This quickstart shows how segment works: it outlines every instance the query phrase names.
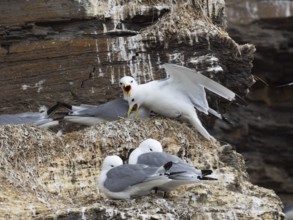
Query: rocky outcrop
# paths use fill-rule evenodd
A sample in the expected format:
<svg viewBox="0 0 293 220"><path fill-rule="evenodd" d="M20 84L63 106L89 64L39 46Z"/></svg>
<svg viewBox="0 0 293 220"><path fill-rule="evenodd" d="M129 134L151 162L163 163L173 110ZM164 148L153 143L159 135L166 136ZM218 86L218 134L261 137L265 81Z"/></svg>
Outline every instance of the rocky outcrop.
<svg viewBox="0 0 293 220"><path fill-rule="evenodd" d="M250 42L256 46L256 50L252 72L255 76L257 82L252 88L248 96L249 106L246 108L238 108L230 112L230 118L233 118L234 126L229 127L225 124L218 122L221 132L225 133L224 139L236 147L237 151L243 154L248 162L248 172L253 183L273 189L279 194L285 203L293 203L292 192L293 194L293 170L291 161L293 156L292 143L293 128L292 121L293 86L282 86L282 85L293 82L292 72L293 70L292 60L293 56L292 48L293 36L293 1L255 1L251 0L236 3L233 1L227 1L227 6L228 32L237 43Z"/></svg>
<svg viewBox="0 0 293 220"><path fill-rule="evenodd" d="M22 126L10 126L0 127L1 149L0 163L1 167L0 174L1 182L0 199L1 203L0 212L0 219L27 219L31 218L40 219L66 219L70 218L79 219L136 219L140 218L149 219L192 219L196 218L205 219L220 219L224 218L233 219L280 219L284 217L281 211L282 203L273 191L253 185L249 181L243 157L237 153L228 145L222 146L218 143L208 142L184 124L175 121L162 119L142 120L128 120L122 119L115 122L110 122L91 127L79 132L74 132L58 138L54 133L34 127ZM162 142L165 151L176 154L199 168L209 168L214 170L213 176L219 179L214 181L206 181L180 188L164 198L159 194L123 201L106 199L97 189L96 181L100 171L102 161L106 155L116 154L126 158L130 149L137 147L140 142L151 137Z"/></svg>
<svg viewBox="0 0 293 220"><path fill-rule="evenodd" d="M234 42L225 31L224 1L216 0L204 2L200 1L175 2L169 1L98 1L82 0L84 1L41 1L37 4L30 1L1 1L0 33L0 71L2 92L0 96L2 104L1 113L11 113L30 110L37 110L40 105L51 105L60 100L74 104L87 103L100 103L121 95L117 83L120 77L126 74L135 76L141 83L166 76L158 65L168 62L182 64L196 69L220 82L241 95L246 94L253 81L250 73L254 49L252 45L239 45ZM227 106L227 102L217 101L214 108Z"/></svg>
<svg viewBox="0 0 293 220"><path fill-rule="evenodd" d="M139 217L168 218L218 218L245 219L250 218L277 219L282 217L280 201L273 191L255 186L249 182L242 157L229 147L222 147L218 144L205 142L186 126L173 121L155 120L148 121L122 121L104 124L76 133L70 133L63 137L57 137L51 133L31 127L18 126L1 128L1 169L0 214L2 218L106 218L110 217L123 218ZM251 72L254 46L249 44L238 45L225 31L224 0L200 1L99 1L84 0L78 1L24 1L0 1L0 66L1 106L0 113L11 113L31 110L36 111L40 105L51 105L59 100L73 104L87 103L96 104L118 97L121 93L117 82L122 75L131 75L143 82L166 77L159 65L167 62L176 63L193 68L233 90L241 96L245 95L254 81ZM166 198L154 195L140 199L128 201L114 201L106 199L96 191L96 180L104 155L115 153L126 157L128 150L136 146L142 139L151 137L161 140L168 150L186 159L199 167L212 168L219 180L215 182L209 182L183 188ZM224 113L234 109L234 105L210 95L211 107ZM213 119L205 117L202 121L206 124L213 125Z"/></svg>

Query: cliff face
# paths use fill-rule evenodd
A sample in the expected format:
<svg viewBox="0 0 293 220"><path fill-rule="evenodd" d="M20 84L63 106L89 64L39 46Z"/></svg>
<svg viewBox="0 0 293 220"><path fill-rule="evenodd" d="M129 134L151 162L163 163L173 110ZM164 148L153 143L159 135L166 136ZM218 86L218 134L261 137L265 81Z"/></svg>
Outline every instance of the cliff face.
<svg viewBox="0 0 293 220"><path fill-rule="evenodd" d="M158 65L168 62L182 64L196 69L222 83L241 95L245 95L253 80L250 73L254 49L253 45L237 45L222 28L225 24L224 12L224 1L218 0L204 2L198 1L175 2L165 1L85 1L41 1L37 4L29 1L1 1L0 33L0 71L2 92L0 96L2 104L1 113L10 113L37 109L41 105L51 105L59 100L75 104L104 102L120 95L117 83L122 75L132 75L142 82L164 77L165 75ZM226 106L222 102L216 105Z"/></svg>
<svg viewBox="0 0 293 220"><path fill-rule="evenodd" d="M185 126L176 122L155 119L148 121L122 121L104 124L75 133L70 133L63 137L57 137L53 134L33 127L18 126L1 128L1 168L0 214L1 218L100 218L136 218L137 215L158 218L214 218L244 219L251 218L277 219L282 217L280 201L273 191L255 186L249 183L242 157L229 147L222 147L218 144L211 144L200 139L195 133ZM0 1L0 58L1 113L11 113L31 110L36 111L40 105L51 105L59 100L73 104L87 103L96 104L118 97L121 93L117 82L123 75L132 75L142 82L165 77L160 64L171 62L194 68L198 71L216 80L242 96L246 94L253 83L251 72L254 46L249 44L238 45L225 31L226 21L224 17L224 1L219 0L207 1L86 1L43 1L37 3L30 1ZM175 153L200 167L214 169L219 180L186 187L174 192L169 199L153 196L129 201L112 201L106 199L96 191L96 178L99 173L101 162L106 155L115 153L126 157L128 149L136 147L139 142L150 136L162 141L168 151ZM212 108L226 112L234 111L237 107L214 96L209 96ZM205 117L202 121L212 127L214 119ZM220 139L229 134L227 131ZM217 135L222 132L215 129Z"/></svg>
<svg viewBox="0 0 293 220"><path fill-rule="evenodd" d="M293 1L255 1L251 0L237 3L233 1L227 1L228 32L237 43L249 42L253 43L256 47L255 57L252 72L256 76L257 82L252 88L251 92L248 96L249 106L246 108L240 108L230 112L235 121L235 127L228 128L225 124L222 132L226 133L225 140L237 147L238 152L242 153L248 161L248 172L253 183L273 189L279 194L285 203L293 203L292 192L293 194L293 167L291 162L293 155L292 145L293 145L292 135L293 127L292 121L293 86L282 86L285 84L292 83L293 60Z"/></svg>
<svg viewBox="0 0 293 220"><path fill-rule="evenodd" d="M35 127L19 126L12 126L0 127L1 140L0 173L0 199L1 203L0 212L0 218L11 219L27 219L31 218L42 219L66 219L70 218L79 219L136 219L141 218L152 219L195 219L220 219L224 218L233 219L281 219L283 215L281 211L282 203L273 191L252 185L249 181L243 158L228 145L224 146L204 140L191 129L184 124L170 120L161 119L143 120L123 120L105 123L60 137L50 132ZM106 199L97 189L96 179L99 175L101 164L105 156L115 154L126 158L129 150L137 147L140 142L149 137L157 139L163 144L165 151L178 155L200 169L210 168L214 171L213 177L219 178L215 181L206 181L180 188L166 198L153 194L146 197L123 201Z"/></svg>

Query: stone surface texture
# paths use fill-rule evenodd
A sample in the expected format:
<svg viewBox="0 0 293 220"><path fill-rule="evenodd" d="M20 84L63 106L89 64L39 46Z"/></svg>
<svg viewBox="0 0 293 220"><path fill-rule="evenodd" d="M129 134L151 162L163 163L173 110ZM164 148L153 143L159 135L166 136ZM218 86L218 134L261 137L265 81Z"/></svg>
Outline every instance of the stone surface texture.
<svg viewBox="0 0 293 220"><path fill-rule="evenodd" d="M41 1L36 5L31 1L1 1L0 38L0 85L3 91L0 95L2 105L0 113L11 113L30 110L36 110L42 105L52 106L56 101L68 102L72 104L89 103L101 103L122 95L117 83L122 75L131 75L137 78L141 83L156 79L165 77L163 70L159 68L160 64L171 62L194 68L206 75L213 78L243 96L253 82L250 72L251 71L254 47L248 44L240 45L236 44L225 31L224 2L220 0L208 1L187 1L181 2L159 1ZM213 108L228 106L220 100ZM18 14L12 18L11 14Z"/></svg>
<svg viewBox="0 0 293 220"><path fill-rule="evenodd" d="M79 219L109 218L126 219L146 218L215 219L283 219L281 211L282 204L274 192L251 184L248 179L243 158L228 146L223 147L216 143L208 143L183 124L168 120L154 119L149 121L132 121L124 120L100 125L59 137L52 133L34 127L18 126L1 127L0 181L0 218ZM245 42L235 42L226 31L225 2L221 0L199 1L195 0L177 1L115 1L74 0L70 1L44 0L37 1L3 0L0 4L0 96L1 104L0 113L13 113L27 111L37 111L41 105L51 106L57 101L63 101L72 104L98 104L122 96L117 82L123 75L132 75L141 83L166 77L160 65L166 62L180 64L192 68L230 88L241 96L246 95L254 81L251 71L255 47ZM106 155L114 153L126 157L128 149L136 147L139 142L150 136L162 141L167 150L176 154L201 168L213 168L219 180L182 188L166 198L155 195L141 199L126 201L116 201L106 199L96 191L96 179L99 173L101 162ZM238 119L242 113L234 103L227 102L217 97L208 95L211 107L224 113L238 112L233 122L239 123L239 136L242 146L245 132L241 126L250 127ZM200 115L203 122L219 140L228 140L232 136L227 125L221 125L212 129L215 119Z"/></svg>
<svg viewBox="0 0 293 220"><path fill-rule="evenodd" d="M237 151L243 154L247 161L249 174L253 183L273 189L278 193L286 204L293 203L293 167L292 163L293 151L292 147L293 143L293 118L292 114L293 108L293 86L282 86L293 82L293 1L256 1L251 0L239 2L231 1L226 1L227 9L228 28L227 30L232 38L238 43L249 42L254 44L256 49L252 72L257 81L253 86L250 93L247 97L249 104L247 108L239 108L229 112L235 123L235 127L222 126L222 132L226 134L224 139L234 146L236 146Z"/></svg>
<svg viewBox="0 0 293 220"><path fill-rule="evenodd" d="M1 149L0 163L1 167L0 174L1 181L0 202L0 219L66 219L70 218L81 219L195 219L283 219L282 204L278 196L271 190L250 184L243 157L228 145L222 146L216 142L208 142L184 124L170 120L156 118L149 120L128 120L122 119L115 122L109 122L85 129L81 132L75 132L59 137L48 131L37 128L20 125L0 127ZM106 199L97 189L96 181L99 175L101 164L105 156L115 154L126 158L129 150L136 147L143 140L150 137L161 141L165 151L177 155L197 167L202 169L207 168L215 170L213 176L219 180L203 181L197 184L182 187L172 192L168 197L152 194L146 197L123 201Z"/></svg>

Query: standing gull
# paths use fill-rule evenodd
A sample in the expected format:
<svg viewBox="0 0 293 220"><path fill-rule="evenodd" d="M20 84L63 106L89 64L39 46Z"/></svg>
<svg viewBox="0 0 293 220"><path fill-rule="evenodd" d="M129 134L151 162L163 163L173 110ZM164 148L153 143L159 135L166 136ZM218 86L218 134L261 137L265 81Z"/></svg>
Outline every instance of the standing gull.
<svg viewBox="0 0 293 220"><path fill-rule="evenodd" d="M200 111L206 114L210 113L219 118L222 118L221 114L209 107L206 96L205 88L206 89L226 99L231 101L235 99L236 94L227 88L203 75L191 69L173 64L164 64L163 67L165 68L167 75L166 79L153 81L144 84L138 85L133 78L128 76L120 79L120 86L122 87L124 96L128 101L129 105L129 113L135 106L137 110L143 106L156 113L167 117L183 119L190 122L195 128L199 132L208 140L214 139L203 126L197 115L195 108Z"/></svg>
<svg viewBox="0 0 293 220"><path fill-rule="evenodd" d="M174 163L168 172L175 174L170 176L171 181L164 184L158 187L158 189L167 192L172 190L182 185L195 183L201 180L215 180L210 177L205 176L212 174L212 170L200 170L185 162L178 157L167 153L163 152L162 145L157 140L151 139L147 139L140 144L139 147L134 150L130 155L128 160L129 164L144 164L150 166L154 166L156 167L161 166L167 162L165 161L170 161Z"/></svg>
<svg viewBox="0 0 293 220"><path fill-rule="evenodd" d="M166 172L169 170L172 165L172 162L168 162L163 165L159 167L151 167L146 165L138 164L123 164L122 158L115 156L107 156L104 160L102 165L102 169L99 178L99 187L100 191L104 193L107 197L115 199L128 199L134 196L141 196L149 194L153 188L157 187L165 183L170 181Z"/></svg>

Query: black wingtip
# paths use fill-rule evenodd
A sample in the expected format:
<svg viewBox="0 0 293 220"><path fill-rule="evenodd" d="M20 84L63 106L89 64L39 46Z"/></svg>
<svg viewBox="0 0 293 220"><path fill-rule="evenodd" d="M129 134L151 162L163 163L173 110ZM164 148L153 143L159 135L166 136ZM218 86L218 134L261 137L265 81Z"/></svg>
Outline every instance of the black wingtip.
<svg viewBox="0 0 293 220"><path fill-rule="evenodd" d="M47 115L50 116L53 112L59 108L59 103L57 102L56 104L51 107L47 110Z"/></svg>
<svg viewBox="0 0 293 220"><path fill-rule="evenodd" d="M228 118L222 115L222 120L228 124L230 125L234 125Z"/></svg>
<svg viewBox="0 0 293 220"><path fill-rule="evenodd" d="M129 150L128 153L128 158L129 158L131 154L135 149L133 148Z"/></svg>
<svg viewBox="0 0 293 220"><path fill-rule="evenodd" d="M235 98L235 102L238 104L243 106L247 106L249 104L244 100L246 99L244 99L238 95L236 94Z"/></svg>
<svg viewBox="0 0 293 220"><path fill-rule="evenodd" d="M169 174L170 176L174 175L183 174L181 173L186 173L186 171L179 171L177 172L170 172Z"/></svg>
<svg viewBox="0 0 293 220"><path fill-rule="evenodd" d="M164 164L164 166L163 166L166 171L170 169L172 167L173 163L170 161L171 162L166 162L168 163Z"/></svg>
<svg viewBox="0 0 293 220"><path fill-rule="evenodd" d="M203 177L209 175L213 173L213 171L211 170L201 170L202 174Z"/></svg>
<svg viewBox="0 0 293 220"><path fill-rule="evenodd" d="M204 176L199 178L201 180L218 180L216 178L208 177Z"/></svg>
<svg viewBox="0 0 293 220"><path fill-rule="evenodd" d="M61 102L57 102L59 105L59 107L63 107L67 109L72 110L72 105L65 103Z"/></svg>

